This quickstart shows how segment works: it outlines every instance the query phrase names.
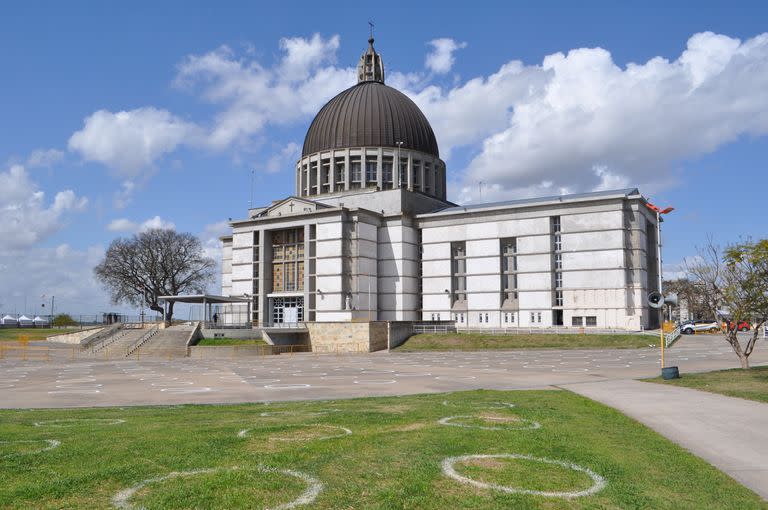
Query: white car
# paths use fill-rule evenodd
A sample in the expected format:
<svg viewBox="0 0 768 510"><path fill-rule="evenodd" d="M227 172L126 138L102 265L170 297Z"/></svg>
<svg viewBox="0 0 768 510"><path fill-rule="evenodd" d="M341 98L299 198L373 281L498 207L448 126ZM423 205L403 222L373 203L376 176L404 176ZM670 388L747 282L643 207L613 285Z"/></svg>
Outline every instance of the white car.
<svg viewBox="0 0 768 510"><path fill-rule="evenodd" d="M682 323L680 327L681 334L694 334L698 332L712 332L719 331L721 328L717 321L705 320L693 320Z"/></svg>

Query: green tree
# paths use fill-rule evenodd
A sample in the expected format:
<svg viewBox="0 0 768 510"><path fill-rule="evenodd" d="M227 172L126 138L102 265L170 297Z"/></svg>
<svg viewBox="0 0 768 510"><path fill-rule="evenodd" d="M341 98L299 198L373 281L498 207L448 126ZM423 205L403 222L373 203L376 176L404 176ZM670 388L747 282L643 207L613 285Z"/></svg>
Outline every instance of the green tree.
<svg viewBox="0 0 768 510"><path fill-rule="evenodd" d="M102 262L94 268L95 276L110 293L114 304L122 303L138 306L147 306L152 310L162 314L164 310L159 303L159 295L178 295L184 293L203 293L209 283L213 282L215 261L205 256L199 239L190 233L178 233L171 229L152 229L137 234L130 238L118 238L111 243ZM171 320L173 315L173 303L169 303L166 320Z"/></svg>
<svg viewBox="0 0 768 510"><path fill-rule="evenodd" d="M768 240L746 241L721 249L710 240L706 249L701 251L699 260L687 267L693 281L704 289L703 297L707 307L715 317L722 316L737 324L743 321L751 322L753 328L745 343L740 342L736 328L726 328L725 338L739 358L742 368L749 369L749 357L753 351L768 317Z"/></svg>
<svg viewBox="0 0 768 510"><path fill-rule="evenodd" d="M70 315L66 314L57 314L52 321L52 326L57 327L73 326L77 326L78 324Z"/></svg>

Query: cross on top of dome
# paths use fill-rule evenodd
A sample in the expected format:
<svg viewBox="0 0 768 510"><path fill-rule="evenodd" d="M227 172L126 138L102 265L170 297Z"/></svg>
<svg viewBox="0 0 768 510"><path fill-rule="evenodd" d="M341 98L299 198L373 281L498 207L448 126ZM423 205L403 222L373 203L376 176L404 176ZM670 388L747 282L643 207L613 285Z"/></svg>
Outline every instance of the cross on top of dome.
<svg viewBox="0 0 768 510"><path fill-rule="evenodd" d="M373 45L374 41L373 32L373 23L369 22L371 30L370 37L368 40L369 44L368 48L362 56L358 65L358 83L373 81L384 83L384 67L381 55L377 53Z"/></svg>

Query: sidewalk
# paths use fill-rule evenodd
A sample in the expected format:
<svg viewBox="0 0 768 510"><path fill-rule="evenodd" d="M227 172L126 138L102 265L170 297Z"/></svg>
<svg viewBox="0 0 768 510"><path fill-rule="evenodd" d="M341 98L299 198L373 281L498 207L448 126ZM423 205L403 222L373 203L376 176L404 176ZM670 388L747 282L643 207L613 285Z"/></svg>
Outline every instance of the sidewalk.
<svg viewBox="0 0 768 510"><path fill-rule="evenodd" d="M648 426L721 470L758 494L768 501L768 404L666 385L629 380L612 380L608 381L562 385L563 388L612 407Z"/></svg>

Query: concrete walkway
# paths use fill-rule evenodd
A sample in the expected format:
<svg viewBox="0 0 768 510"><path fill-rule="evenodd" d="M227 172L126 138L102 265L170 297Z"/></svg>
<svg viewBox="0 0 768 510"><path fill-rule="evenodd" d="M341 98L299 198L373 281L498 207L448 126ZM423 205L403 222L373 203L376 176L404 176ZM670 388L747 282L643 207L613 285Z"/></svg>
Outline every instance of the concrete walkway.
<svg viewBox="0 0 768 510"><path fill-rule="evenodd" d="M718 468L768 501L768 404L724 396L680 387L629 380L613 380L586 383L568 384L561 387L612 407L648 426Z"/></svg>

